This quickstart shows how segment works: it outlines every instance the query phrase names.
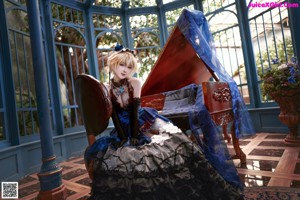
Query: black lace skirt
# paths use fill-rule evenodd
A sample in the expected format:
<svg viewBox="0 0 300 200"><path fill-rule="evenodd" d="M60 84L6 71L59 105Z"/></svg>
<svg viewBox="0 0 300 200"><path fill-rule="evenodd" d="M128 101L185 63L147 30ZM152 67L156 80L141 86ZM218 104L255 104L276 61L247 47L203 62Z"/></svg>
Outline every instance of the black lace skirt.
<svg viewBox="0 0 300 200"><path fill-rule="evenodd" d="M99 151L93 162L93 180L90 200L111 200L115 199L146 200L172 200L181 199L179 200L206 199L210 200L217 199L243 199L243 195L241 189L235 187L224 180L218 173L206 158L201 149L182 132L165 132L162 134L153 136L151 143L136 147L127 146L116 149L109 146L106 151Z"/></svg>

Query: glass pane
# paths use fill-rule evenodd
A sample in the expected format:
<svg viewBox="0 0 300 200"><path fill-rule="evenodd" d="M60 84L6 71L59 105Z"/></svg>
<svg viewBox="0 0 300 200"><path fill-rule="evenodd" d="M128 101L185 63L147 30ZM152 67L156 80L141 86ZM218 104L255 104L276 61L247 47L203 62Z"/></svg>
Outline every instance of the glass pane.
<svg viewBox="0 0 300 200"><path fill-rule="evenodd" d="M160 42L159 38L156 34L149 32L143 32L138 35L138 36L134 38L134 46L137 47L136 49L139 59L139 65L140 63L138 75L143 79L141 80L145 80L154 64L157 59L160 52Z"/></svg>
<svg viewBox="0 0 300 200"><path fill-rule="evenodd" d="M169 11L168 11L165 13L166 17L167 26L168 30L168 34L170 34L177 21L177 20L179 17L183 9L186 8L192 9L195 7L192 5L188 5L190 6L184 6L184 7Z"/></svg>
<svg viewBox="0 0 300 200"><path fill-rule="evenodd" d="M17 5L26 5L26 0L10 0L11 3Z"/></svg>
<svg viewBox="0 0 300 200"><path fill-rule="evenodd" d="M247 85L242 85L244 86L238 86L239 88L240 93L243 97L245 104L250 104L250 98L249 89Z"/></svg>
<svg viewBox="0 0 300 200"><path fill-rule="evenodd" d="M19 132L20 136L23 136L35 134L39 132L38 123L36 99L36 96L33 67L31 51L31 47L28 24L27 13L21 10L16 9L12 9L7 14L7 18L12 20L8 22L9 29L9 33L11 52L11 57L13 72L15 91L16 102Z"/></svg>
<svg viewBox="0 0 300 200"><path fill-rule="evenodd" d="M134 29L147 28L157 28L158 26L158 20L157 15L153 14L150 14L146 15L138 15L131 17L130 18L130 25L131 29L136 30Z"/></svg>
<svg viewBox="0 0 300 200"><path fill-rule="evenodd" d="M204 13L208 13L213 12L221 8L229 5L233 3L236 3L232 0L202 0L203 7L203 11Z"/></svg>
<svg viewBox="0 0 300 200"><path fill-rule="evenodd" d="M170 2L180 1L178 0L162 0L163 2L163 4L172 3Z"/></svg>
<svg viewBox="0 0 300 200"><path fill-rule="evenodd" d="M87 59L87 55L86 51L85 40L79 32L71 27L64 27L58 30L57 29L56 39L56 50L58 71L58 75L60 84L61 98L61 102L63 110L63 116L65 127L66 128L81 126L83 123L76 101L74 87L74 83L76 76L82 73L89 73L89 69Z"/></svg>
<svg viewBox="0 0 300 200"><path fill-rule="evenodd" d="M5 130L3 129L5 129L4 124L4 116L3 112L0 112L0 141L5 139L6 138L5 134Z"/></svg>
<svg viewBox="0 0 300 200"><path fill-rule="evenodd" d="M130 7L143 7L156 6L157 4L156 5L156 0L130 0Z"/></svg>
<svg viewBox="0 0 300 200"><path fill-rule="evenodd" d="M94 14L93 17L93 23L95 28L99 28L116 29L121 29L122 27L122 23L121 18L120 16L112 15Z"/></svg>
<svg viewBox="0 0 300 200"><path fill-rule="evenodd" d="M82 11L71 8L58 4L53 3L51 4L52 8L52 18L55 20L63 21L75 24L78 24L83 25L84 23L83 17L83 13ZM54 27L56 27L55 25Z"/></svg>
<svg viewBox="0 0 300 200"><path fill-rule="evenodd" d="M4 124L4 107L2 97L2 89L1 80L0 82L0 141L5 139ZM1 76L1 72L0 74Z"/></svg>
<svg viewBox="0 0 300 200"><path fill-rule="evenodd" d="M22 10L17 9L13 9L8 12L6 16L7 20L7 24L9 28L21 31L28 33L29 33L28 20L27 13Z"/></svg>
<svg viewBox="0 0 300 200"><path fill-rule="evenodd" d="M265 95L262 90L263 83L261 77L265 72L272 68L276 68L280 65L287 62L294 56L294 52L292 44L290 29L288 21L288 12L286 8L275 7L266 12L262 12L259 8L253 8L253 12L259 10L253 18L249 22L251 31L253 48L256 61L256 67L258 83L260 91L260 98L263 103L269 102L273 102L271 98Z"/></svg>
<svg viewBox="0 0 300 200"><path fill-rule="evenodd" d="M94 1L93 5L102 6L115 7L120 8L122 4L122 0L95 0L95 3Z"/></svg>

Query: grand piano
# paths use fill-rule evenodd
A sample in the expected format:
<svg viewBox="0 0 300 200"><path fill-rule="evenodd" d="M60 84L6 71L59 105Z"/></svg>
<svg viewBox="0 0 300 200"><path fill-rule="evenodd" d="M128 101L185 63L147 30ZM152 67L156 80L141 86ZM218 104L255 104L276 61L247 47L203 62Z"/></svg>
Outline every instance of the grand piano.
<svg viewBox="0 0 300 200"><path fill-rule="evenodd" d="M237 84L233 80L226 71L217 58L212 36L209 30L209 27L204 15L199 11L184 9L177 22L164 48L152 69L142 88L141 99L142 106L155 108L163 115L167 117L193 140L203 147L204 151L218 153L218 159L210 162L219 162L218 160L227 160L229 153L223 151L220 145L225 146L224 138L228 142L232 142L235 152L234 158L240 159L242 164L246 163L246 157L239 145L239 138L250 136L255 134L251 119L244 102L238 90ZM76 77L75 85L76 97L79 109L82 114L90 146L94 143L97 135L101 134L107 127L112 110L109 94L105 86L93 77L86 74L81 74ZM230 125L230 135L227 134L228 130L228 125ZM226 173L221 165L220 171ZM93 171L87 166L88 172ZM87 159L85 163L90 163Z"/></svg>
<svg viewBox="0 0 300 200"><path fill-rule="evenodd" d="M239 138L255 134L249 114L235 82L225 70L217 58L212 36L210 32L208 23L204 15L199 11L184 9L181 14L160 55L143 85L141 94L142 98L142 106L155 108L163 115L167 117L176 125L193 138L198 138L200 129L203 138L209 138L210 130L205 130L203 121L213 122L216 126L220 126L220 131L222 130L224 139L228 142L232 142L235 152L234 158L240 159L242 163L246 163L246 157L239 145ZM227 134L228 125L231 125L230 131L231 136ZM215 129L214 133L219 130ZM206 115L206 111L210 114Z"/></svg>

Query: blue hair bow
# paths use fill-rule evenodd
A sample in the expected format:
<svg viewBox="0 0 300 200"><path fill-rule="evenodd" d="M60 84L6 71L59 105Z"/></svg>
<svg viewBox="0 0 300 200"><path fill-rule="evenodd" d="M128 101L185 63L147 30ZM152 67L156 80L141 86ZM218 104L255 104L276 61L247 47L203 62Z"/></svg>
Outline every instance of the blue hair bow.
<svg viewBox="0 0 300 200"><path fill-rule="evenodd" d="M114 49L116 51L120 53L125 52L129 52L133 54L135 57L136 55L133 50L132 50L128 48L124 48L123 45L122 45L118 43L117 43Z"/></svg>
<svg viewBox="0 0 300 200"><path fill-rule="evenodd" d="M117 43L114 49L115 51L119 51L123 49L124 48L123 45L122 45L118 43Z"/></svg>

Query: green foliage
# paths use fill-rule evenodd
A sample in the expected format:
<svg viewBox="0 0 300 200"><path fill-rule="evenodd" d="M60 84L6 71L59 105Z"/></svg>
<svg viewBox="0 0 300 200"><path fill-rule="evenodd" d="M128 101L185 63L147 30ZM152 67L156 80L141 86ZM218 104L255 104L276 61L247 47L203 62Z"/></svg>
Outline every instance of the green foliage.
<svg viewBox="0 0 300 200"><path fill-rule="evenodd" d="M59 4L52 3L51 5L52 9L52 18L56 20L68 22L70 23L83 25L84 23L83 17L83 13L82 11L66 7ZM57 24L54 24L55 28L56 27L55 25Z"/></svg>
<svg viewBox="0 0 300 200"><path fill-rule="evenodd" d="M138 56L140 60L139 73L139 77L143 77L149 73L155 62L160 52L159 43L160 42L158 36L150 32L143 32L137 36L135 39L134 43L135 47L141 48L138 51Z"/></svg>
<svg viewBox="0 0 300 200"><path fill-rule="evenodd" d="M170 25L175 24L182 11L183 8L179 8L175 10L168 11L165 13L166 17L166 21L168 25ZM191 7L192 6L188 7L191 8Z"/></svg>
<svg viewBox="0 0 300 200"><path fill-rule="evenodd" d="M256 55L256 62L258 78L261 78L263 81L260 87L262 92L262 98L266 100L272 98L271 91L277 92L282 87L284 82L286 81L287 75L285 70L278 70L279 65L286 63L290 59L292 58L294 54L293 49L292 42L291 38L285 38L285 42L281 41L276 41L277 47L277 52L274 45L268 45L268 51L265 51L260 54L258 52ZM276 81L276 83L269 82L272 80ZM276 59L276 63L274 65L273 63Z"/></svg>
<svg viewBox="0 0 300 200"><path fill-rule="evenodd" d="M154 0L130 0L130 7L141 7L154 6L156 5L156 1Z"/></svg>
<svg viewBox="0 0 300 200"><path fill-rule="evenodd" d="M13 75L14 79L15 91L16 102L11 102L16 104L17 108L17 112L19 132L20 136L30 135L35 134L39 132L39 125L38 120L35 89L34 84L33 69L30 40L29 33L28 16L26 11L19 9L17 5L14 5L6 1L5 3L6 9L10 11L6 13L6 19L9 30L8 28L10 47L10 54L11 58ZM0 140L4 138L3 116L0 116ZM27 1L22 1L22 0L14 3L25 5Z"/></svg>
<svg viewBox="0 0 300 200"><path fill-rule="evenodd" d="M221 8L222 6L227 4L229 2L227 1L219 0L215 0L211 1L203 0L203 5L204 13L207 13L215 11Z"/></svg>
<svg viewBox="0 0 300 200"><path fill-rule="evenodd" d="M17 106L20 110L28 108L31 111L18 111L18 122L20 134L20 136L31 135L39 132L39 129L38 114L36 109L37 105L35 98L35 96L32 92L22 89L24 90L16 90L16 96Z"/></svg>
<svg viewBox="0 0 300 200"><path fill-rule="evenodd" d="M140 62L139 73L139 77L144 78L148 75L154 65L161 50L160 48L155 48L153 49L146 49L139 51Z"/></svg>
<svg viewBox="0 0 300 200"><path fill-rule="evenodd" d="M258 52L256 55L256 63L258 74L260 77L264 74L264 70L270 67L272 67L272 60L278 60L278 63L273 66L274 67L287 62L288 60L292 58L294 54L293 49L292 42L291 38L286 38L285 43L281 41L279 41L275 44L277 44L277 51L276 53L275 45L272 45L268 46L268 51L265 51L260 54Z"/></svg>
<svg viewBox="0 0 300 200"><path fill-rule="evenodd" d="M122 28L122 21L120 16L113 15L97 14L93 14L93 23L95 28L104 28L117 30Z"/></svg>
<svg viewBox="0 0 300 200"><path fill-rule="evenodd" d="M95 3L95 5L103 6L114 7L121 7L122 1L123 0L96 0Z"/></svg>
<svg viewBox="0 0 300 200"><path fill-rule="evenodd" d="M232 77L234 77L239 76L239 75L241 71L245 66L244 64L240 64L237 69L233 72ZM246 79L246 75L247 74L243 73L244 77L242 78Z"/></svg>
<svg viewBox="0 0 300 200"><path fill-rule="evenodd" d="M153 28L157 28L158 26L158 20L157 15L153 14L148 14L146 15L139 15L133 16L129 18L130 22L130 28L134 31L139 30L137 29L147 28L145 29Z"/></svg>

